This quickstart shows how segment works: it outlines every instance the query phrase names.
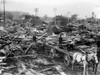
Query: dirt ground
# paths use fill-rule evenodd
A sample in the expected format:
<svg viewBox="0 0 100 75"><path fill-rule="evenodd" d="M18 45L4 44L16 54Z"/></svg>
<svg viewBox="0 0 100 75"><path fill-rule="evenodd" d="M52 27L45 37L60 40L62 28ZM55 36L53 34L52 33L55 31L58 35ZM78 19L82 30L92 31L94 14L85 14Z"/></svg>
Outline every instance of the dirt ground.
<svg viewBox="0 0 100 75"><path fill-rule="evenodd" d="M36 71L42 73L44 75L83 75L83 68L80 66L78 66L74 65L74 70L71 69L71 65L69 66L65 66L64 61L63 63L63 59L56 58L52 59L49 60L48 58L42 58L40 59L41 58L37 59L36 60L35 62L35 58L34 61L32 58L33 63L32 61L33 65L32 63L33 68L29 69L31 68L26 67L26 65L23 65L24 70L19 67L20 69L18 70L21 70L17 72L16 67L15 67L11 69L5 70L5 73L1 75L37 75L39 74L34 74L32 73L35 72ZM60 66L60 70L54 69L56 68L52 67L54 65L46 65L35 63L37 60L37 62L39 62L43 63L41 62L46 63L50 63L50 62L51 61L51 63L54 63L54 64L58 69ZM99 62L97 74L95 75L100 75L100 64ZM89 74L90 75L94 75L92 71L90 69ZM21 74L17 74L22 70L23 72ZM61 71L65 74L60 74L60 72L58 71ZM50 70L45 70L45 69L49 69ZM31 59L26 60L28 61ZM30 70L34 71L32 72ZM52 61L50 60L53 60L54 61ZM43 71L44 70L46 71Z"/></svg>

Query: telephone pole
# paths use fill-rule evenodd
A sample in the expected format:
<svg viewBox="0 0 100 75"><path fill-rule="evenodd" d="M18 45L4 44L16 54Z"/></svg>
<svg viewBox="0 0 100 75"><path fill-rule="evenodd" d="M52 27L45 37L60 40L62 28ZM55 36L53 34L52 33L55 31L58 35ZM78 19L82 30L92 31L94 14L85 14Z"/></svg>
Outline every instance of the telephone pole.
<svg viewBox="0 0 100 75"><path fill-rule="evenodd" d="M56 16L57 8L54 8L55 20L55 26L56 24Z"/></svg>
<svg viewBox="0 0 100 75"><path fill-rule="evenodd" d="M69 17L70 13L71 12L67 12L68 16L68 25L69 23L70 15Z"/></svg>
<svg viewBox="0 0 100 75"><path fill-rule="evenodd" d="M38 8L36 8L34 9L35 13L35 16L37 16Z"/></svg>
<svg viewBox="0 0 100 75"><path fill-rule="evenodd" d="M37 23L37 18L38 8L36 8L34 9L35 13L35 26Z"/></svg>
<svg viewBox="0 0 100 75"><path fill-rule="evenodd" d="M6 1L4 0L3 1L3 6L4 18L4 27L5 25L5 5Z"/></svg>

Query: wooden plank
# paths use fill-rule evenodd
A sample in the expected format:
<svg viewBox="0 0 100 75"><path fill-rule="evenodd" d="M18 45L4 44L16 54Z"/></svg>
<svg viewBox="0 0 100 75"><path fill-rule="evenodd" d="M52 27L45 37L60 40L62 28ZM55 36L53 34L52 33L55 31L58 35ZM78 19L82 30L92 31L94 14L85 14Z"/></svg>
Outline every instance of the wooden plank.
<svg viewBox="0 0 100 75"><path fill-rule="evenodd" d="M33 59L37 59L38 58L34 55L18 55L20 56L8 57L9 58L22 58L29 57Z"/></svg>
<svg viewBox="0 0 100 75"><path fill-rule="evenodd" d="M27 69L31 72L32 72L33 75L46 75L44 74L39 72L32 69Z"/></svg>
<svg viewBox="0 0 100 75"><path fill-rule="evenodd" d="M34 46L35 43L31 43L27 49L25 50L25 54L27 54L29 50L30 50L32 46Z"/></svg>
<svg viewBox="0 0 100 75"><path fill-rule="evenodd" d="M63 49L61 49L56 46L52 47L57 50L66 54L70 54L69 53L66 49L66 51Z"/></svg>
<svg viewBox="0 0 100 75"><path fill-rule="evenodd" d="M53 67L58 71L60 75L68 75L63 71L62 70L60 65L56 66Z"/></svg>
<svg viewBox="0 0 100 75"><path fill-rule="evenodd" d="M52 46L48 44L47 45L49 46L65 54L69 55L70 54L66 49L66 51L63 49L61 49L57 46Z"/></svg>

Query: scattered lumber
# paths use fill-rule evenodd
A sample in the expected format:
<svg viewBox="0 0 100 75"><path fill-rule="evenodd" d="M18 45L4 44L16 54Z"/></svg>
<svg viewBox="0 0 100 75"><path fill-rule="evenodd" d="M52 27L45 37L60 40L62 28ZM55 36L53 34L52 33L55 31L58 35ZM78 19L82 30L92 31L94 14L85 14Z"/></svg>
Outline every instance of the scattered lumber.
<svg viewBox="0 0 100 75"><path fill-rule="evenodd" d="M20 55L22 56L18 55L20 56L8 57L11 58L19 58L23 57L21 58L28 57L37 58L33 56L35 55Z"/></svg>
<svg viewBox="0 0 100 75"><path fill-rule="evenodd" d="M53 67L58 71L60 75L68 75L64 72L63 72L60 65L56 66Z"/></svg>
<svg viewBox="0 0 100 75"><path fill-rule="evenodd" d="M39 72L32 69L29 69L29 72L30 70L33 74L34 75L46 75L44 74Z"/></svg>

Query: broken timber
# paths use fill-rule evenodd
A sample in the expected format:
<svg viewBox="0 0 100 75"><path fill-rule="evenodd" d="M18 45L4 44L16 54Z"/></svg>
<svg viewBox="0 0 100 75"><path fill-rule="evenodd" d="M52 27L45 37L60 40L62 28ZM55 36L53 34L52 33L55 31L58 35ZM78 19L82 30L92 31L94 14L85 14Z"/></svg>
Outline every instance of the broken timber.
<svg viewBox="0 0 100 75"><path fill-rule="evenodd" d="M56 50L68 55L72 55L73 54L67 51L68 50L61 49L57 46L52 46L48 44L47 45Z"/></svg>

